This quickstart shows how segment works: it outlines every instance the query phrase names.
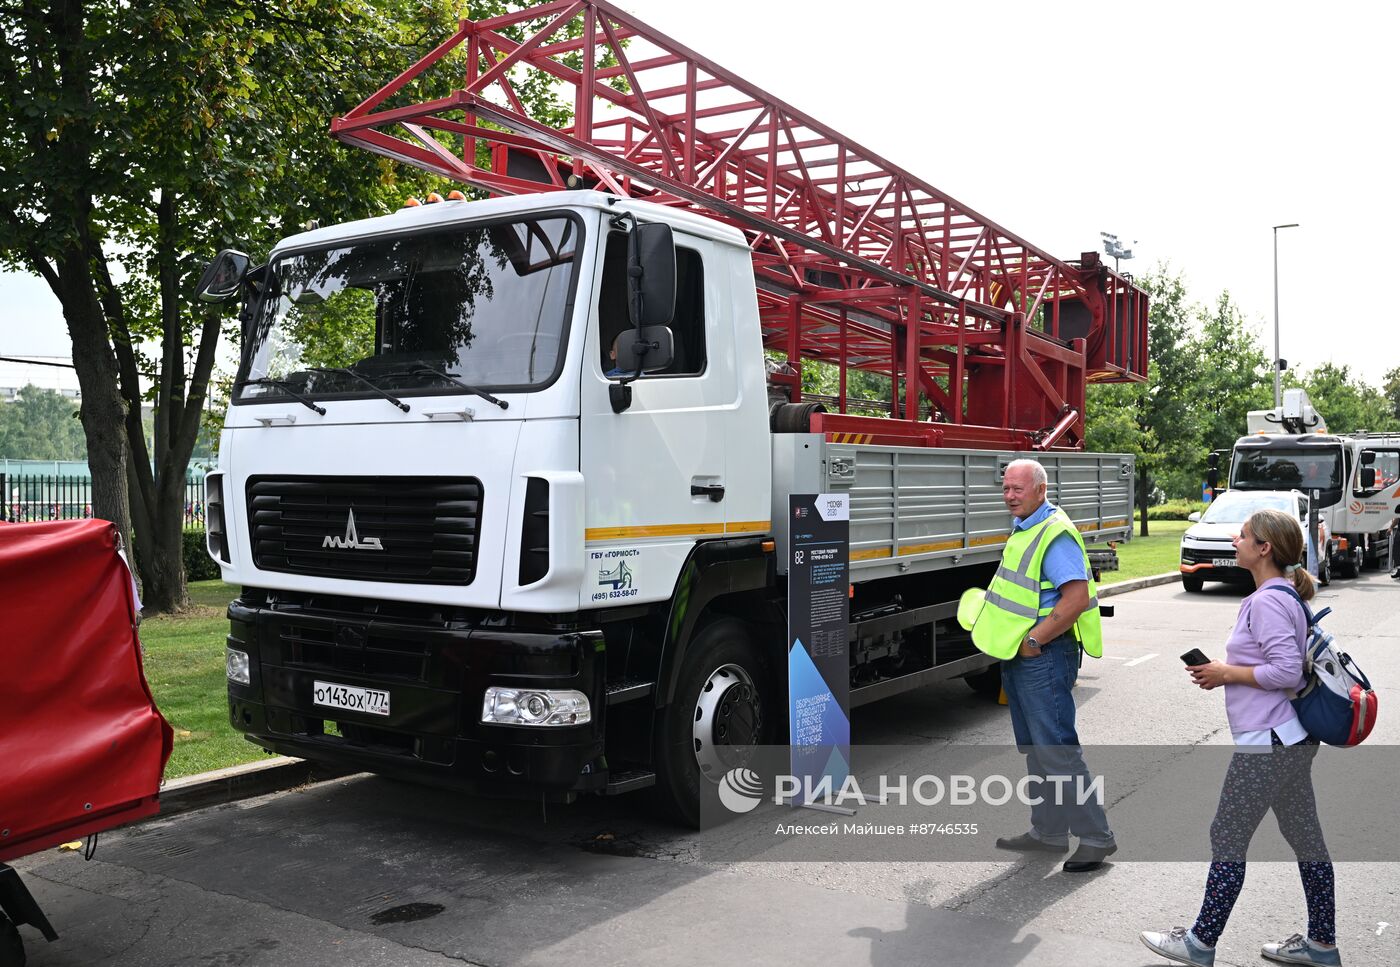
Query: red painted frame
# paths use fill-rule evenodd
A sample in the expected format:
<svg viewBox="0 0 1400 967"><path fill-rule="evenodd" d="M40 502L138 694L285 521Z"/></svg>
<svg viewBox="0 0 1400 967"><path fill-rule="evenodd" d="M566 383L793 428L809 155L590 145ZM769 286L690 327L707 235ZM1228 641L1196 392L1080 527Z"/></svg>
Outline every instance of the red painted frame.
<svg viewBox="0 0 1400 967"><path fill-rule="evenodd" d="M819 426L830 433L857 433L859 417L845 416L848 366L891 376L890 415L907 423L885 431L914 444L1038 449L1082 447L1085 385L1090 381L1139 381L1147 378L1147 293L1088 253L1075 262L1055 258L874 153L601 0L557 0L498 17L461 23L458 32L331 126L335 138L500 195L583 186L698 211L742 230L751 247L765 347L785 352L795 369L809 359L839 366L841 392ZM573 97L573 126L556 129L528 116L514 87L524 72L542 72ZM413 86L433 68L461 70L461 85L445 97L413 102ZM529 33L522 43L507 38L507 27Z"/></svg>

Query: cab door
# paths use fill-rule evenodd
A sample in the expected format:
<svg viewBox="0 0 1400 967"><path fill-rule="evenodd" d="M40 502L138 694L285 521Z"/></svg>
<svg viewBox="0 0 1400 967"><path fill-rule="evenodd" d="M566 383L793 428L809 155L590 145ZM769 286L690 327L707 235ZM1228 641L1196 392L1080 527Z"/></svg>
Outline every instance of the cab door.
<svg viewBox="0 0 1400 967"><path fill-rule="evenodd" d="M670 596L678 572L696 541L725 534L728 473L725 438L736 426L737 385L731 348L724 337L727 276L718 269L714 242L676 231L677 306L671 326L676 352L671 366L631 382L632 404L621 412L613 412L608 388L626 376L615 370L614 340L630 331L626 299L626 233L613 230L600 240L599 274L580 384L581 467L585 480L585 535L588 551L582 603L585 608L660 600Z"/></svg>

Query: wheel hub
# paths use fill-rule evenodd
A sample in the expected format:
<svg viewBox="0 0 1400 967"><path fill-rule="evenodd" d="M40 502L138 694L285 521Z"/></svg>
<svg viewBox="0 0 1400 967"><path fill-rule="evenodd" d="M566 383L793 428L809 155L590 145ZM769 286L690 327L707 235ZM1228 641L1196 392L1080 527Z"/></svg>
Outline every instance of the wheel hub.
<svg viewBox="0 0 1400 967"><path fill-rule="evenodd" d="M742 758L733 747L753 745L761 735L762 711L757 689L752 678L746 670L734 664L726 664L714 670L706 679L700 691L692 721L692 745L701 773L715 782L726 772L741 764Z"/></svg>

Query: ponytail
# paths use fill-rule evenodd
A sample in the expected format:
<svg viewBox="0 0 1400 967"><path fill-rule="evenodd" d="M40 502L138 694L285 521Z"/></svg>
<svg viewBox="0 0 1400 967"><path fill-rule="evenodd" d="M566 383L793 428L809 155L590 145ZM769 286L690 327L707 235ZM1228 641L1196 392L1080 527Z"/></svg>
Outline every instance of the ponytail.
<svg viewBox="0 0 1400 967"><path fill-rule="evenodd" d="M1303 535L1297 520L1285 512L1275 509L1265 509L1254 512L1248 519L1247 526L1256 540L1270 543L1272 561L1292 583L1300 598L1305 601L1311 600L1316 594L1316 583L1303 565L1304 556Z"/></svg>

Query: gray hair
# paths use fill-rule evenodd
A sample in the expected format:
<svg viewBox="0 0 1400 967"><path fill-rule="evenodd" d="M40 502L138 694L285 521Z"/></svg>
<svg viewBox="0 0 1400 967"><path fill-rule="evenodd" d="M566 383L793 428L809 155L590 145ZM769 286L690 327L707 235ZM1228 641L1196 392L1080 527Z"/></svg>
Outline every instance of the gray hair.
<svg viewBox="0 0 1400 967"><path fill-rule="evenodd" d="M1048 478L1044 467L1036 460L1023 458L1014 460L1008 464L1003 473L1003 477L1014 469L1026 469L1030 471L1034 486L1048 485Z"/></svg>

